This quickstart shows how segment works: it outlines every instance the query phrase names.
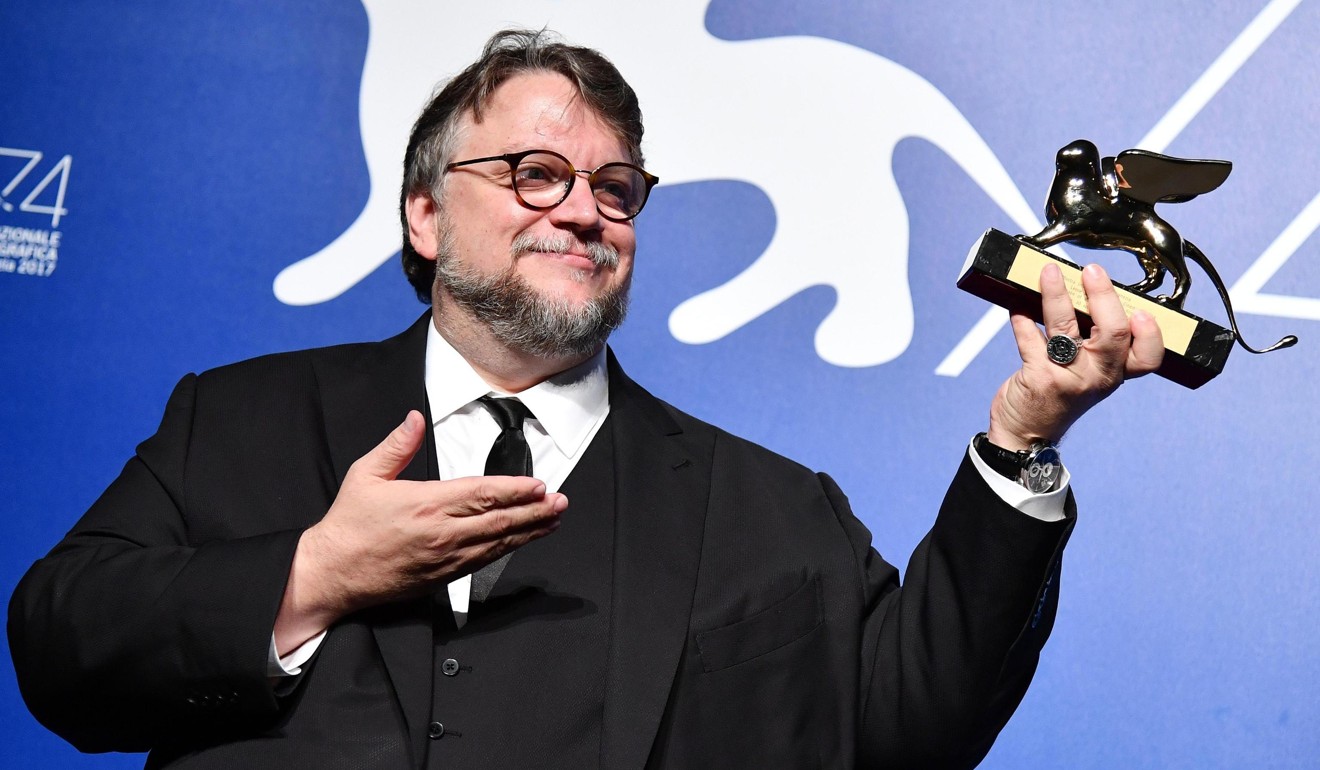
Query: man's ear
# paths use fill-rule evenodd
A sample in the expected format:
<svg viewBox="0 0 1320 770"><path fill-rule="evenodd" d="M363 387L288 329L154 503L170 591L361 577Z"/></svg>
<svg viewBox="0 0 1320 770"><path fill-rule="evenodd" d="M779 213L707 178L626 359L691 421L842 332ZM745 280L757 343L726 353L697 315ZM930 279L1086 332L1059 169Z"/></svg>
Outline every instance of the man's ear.
<svg viewBox="0 0 1320 770"><path fill-rule="evenodd" d="M406 207L410 243L416 252L425 259L432 261L436 259L438 248L437 217L438 213L434 202L428 194L414 193L408 197Z"/></svg>

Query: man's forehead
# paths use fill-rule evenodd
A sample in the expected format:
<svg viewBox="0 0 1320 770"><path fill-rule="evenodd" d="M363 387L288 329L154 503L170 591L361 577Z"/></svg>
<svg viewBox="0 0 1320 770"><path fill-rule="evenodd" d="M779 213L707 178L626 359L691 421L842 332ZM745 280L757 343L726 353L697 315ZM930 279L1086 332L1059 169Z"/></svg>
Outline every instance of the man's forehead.
<svg viewBox="0 0 1320 770"><path fill-rule="evenodd" d="M573 83L559 73L537 71L515 74L494 89L481 110L480 120L472 110L464 115L459 126L462 145L473 141L494 142L499 145L492 150L502 153L531 148L528 143L539 140L554 141L582 137L582 132L596 132L615 143L619 155L626 156L626 145L615 129L589 105Z"/></svg>

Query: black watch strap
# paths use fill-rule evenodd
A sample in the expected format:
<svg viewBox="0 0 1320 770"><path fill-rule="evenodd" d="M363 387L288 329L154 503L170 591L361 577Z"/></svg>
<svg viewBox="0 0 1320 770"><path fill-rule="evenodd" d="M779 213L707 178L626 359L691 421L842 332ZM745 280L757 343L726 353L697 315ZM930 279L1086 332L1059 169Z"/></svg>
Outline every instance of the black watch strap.
<svg viewBox="0 0 1320 770"><path fill-rule="evenodd" d="M1000 447L988 441L987 433L981 432L973 440L973 446L980 458L993 470L1003 476L1015 482L1019 481L1022 469L1022 459L1018 452Z"/></svg>

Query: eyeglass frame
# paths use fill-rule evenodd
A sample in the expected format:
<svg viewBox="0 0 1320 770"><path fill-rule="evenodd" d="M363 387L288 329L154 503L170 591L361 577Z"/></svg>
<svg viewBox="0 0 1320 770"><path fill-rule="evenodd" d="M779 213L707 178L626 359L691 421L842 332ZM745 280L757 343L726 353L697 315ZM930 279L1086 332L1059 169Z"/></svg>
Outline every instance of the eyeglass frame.
<svg viewBox="0 0 1320 770"><path fill-rule="evenodd" d="M532 149L519 152L453 162L446 165L444 171L447 173L457 168L484 162L503 161L510 166L511 186L521 204L535 210L541 211L553 209L566 200L580 174L586 174L589 187L597 173L608 167L623 166L633 169L640 173L645 183L642 197L636 212L623 218L613 216L602 210L600 202L595 199L595 187L591 188L598 213L606 219L616 222L625 222L630 221L640 214L649 198L652 188L659 182L659 178L637 165L621 161L614 161L603 164L590 171L578 169L562 154L550 150L540 149ZM568 166L570 173L567 183L560 198L552 204L540 206L528 203L518 189L516 173L518 165L527 157L534 154L547 154L559 158Z"/></svg>

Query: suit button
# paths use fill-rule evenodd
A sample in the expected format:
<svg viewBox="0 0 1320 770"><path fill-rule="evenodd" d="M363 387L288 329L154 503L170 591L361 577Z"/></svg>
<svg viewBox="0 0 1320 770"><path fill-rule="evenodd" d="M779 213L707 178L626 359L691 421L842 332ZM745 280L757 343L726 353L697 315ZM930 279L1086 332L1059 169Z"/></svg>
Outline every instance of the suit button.
<svg viewBox="0 0 1320 770"><path fill-rule="evenodd" d="M457 675L459 671L459 664L457 660L452 658L450 658L443 661L442 666L442 671L444 675L452 677Z"/></svg>
<svg viewBox="0 0 1320 770"><path fill-rule="evenodd" d="M428 727L428 737L432 739L439 739L444 735L445 729L443 724L438 722L431 722Z"/></svg>

